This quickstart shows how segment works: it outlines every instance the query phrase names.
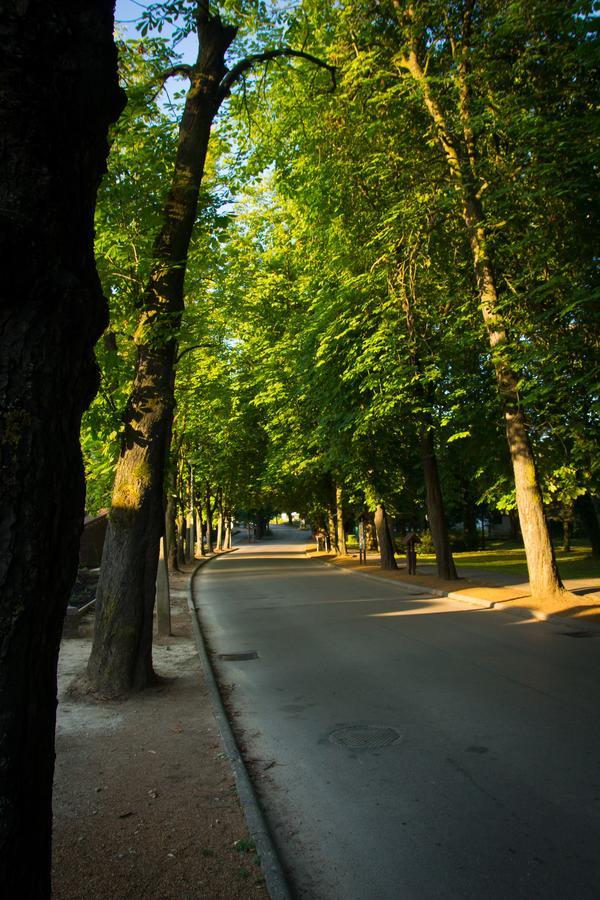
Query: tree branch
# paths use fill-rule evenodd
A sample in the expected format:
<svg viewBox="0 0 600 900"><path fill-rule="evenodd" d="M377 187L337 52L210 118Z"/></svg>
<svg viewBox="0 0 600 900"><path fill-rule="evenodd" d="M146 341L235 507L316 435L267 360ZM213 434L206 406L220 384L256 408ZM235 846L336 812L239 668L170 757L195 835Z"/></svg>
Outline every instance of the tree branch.
<svg viewBox="0 0 600 900"><path fill-rule="evenodd" d="M225 99L238 79L255 65L283 57L300 58L310 62L319 67L329 71L332 81L332 92L336 87L336 71L335 67L318 58L304 51L284 47L250 55L240 61L222 79L219 92L219 102Z"/></svg>
<svg viewBox="0 0 600 900"><path fill-rule="evenodd" d="M183 356L197 349L214 349L214 344L206 343L202 343L190 346L180 351L176 359L175 364L179 363L179 362Z"/></svg>
<svg viewBox="0 0 600 900"><path fill-rule="evenodd" d="M192 71L192 66L185 64L179 64L158 74L155 80L158 82L158 86L151 98L151 102L154 101L163 89L168 79L177 75L191 79Z"/></svg>
<svg viewBox="0 0 600 900"><path fill-rule="evenodd" d="M185 64L178 64L160 73L159 77L163 84L165 83L168 78L178 75L182 77L191 78L192 66Z"/></svg>

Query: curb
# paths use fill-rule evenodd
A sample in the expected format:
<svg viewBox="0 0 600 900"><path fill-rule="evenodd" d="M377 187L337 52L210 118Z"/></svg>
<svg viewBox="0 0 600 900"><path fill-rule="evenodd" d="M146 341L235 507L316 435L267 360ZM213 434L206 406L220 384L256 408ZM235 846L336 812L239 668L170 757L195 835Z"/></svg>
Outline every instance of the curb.
<svg viewBox="0 0 600 900"><path fill-rule="evenodd" d="M453 592L445 592L441 590L422 586L422 591L427 593L434 597L450 599L483 609L491 610L510 615L516 618L525 618L527 614L543 622L575 628L575 630L588 630L594 633L600 633L600 624L576 618L545 613L525 607L523 612L514 608L502 608L501 604L508 601L497 600L489 602L478 598ZM415 589L418 585L397 578L389 579L369 573L359 572L315 557L311 557L306 553L308 559L314 559L321 564L352 575L358 575L368 579Z"/></svg>
<svg viewBox="0 0 600 900"><path fill-rule="evenodd" d="M450 596L441 590L418 585L414 583L404 581L398 578L390 579L369 573L362 572L340 566L322 559L310 557L307 553L308 559L313 559L323 565L344 573L351 575L356 575L374 581L391 585L396 585L404 587L409 587L414 590L418 587L422 588L417 593L426 593L434 597L445 597ZM473 598L470 602L480 604L484 602Z"/></svg>
<svg viewBox="0 0 600 900"><path fill-rule="evenodd" d="M200 569L215 556L200 561L190 576L187 592L188 606L190 610L195 640L216 721L234 774L237 790L248 828L256 848L268 893L271 900L293 900L279 857L246 767L236 742L216 680L214 671L208 655L201 627L199 614L194 602L193 593L194 580Z"/></svg>

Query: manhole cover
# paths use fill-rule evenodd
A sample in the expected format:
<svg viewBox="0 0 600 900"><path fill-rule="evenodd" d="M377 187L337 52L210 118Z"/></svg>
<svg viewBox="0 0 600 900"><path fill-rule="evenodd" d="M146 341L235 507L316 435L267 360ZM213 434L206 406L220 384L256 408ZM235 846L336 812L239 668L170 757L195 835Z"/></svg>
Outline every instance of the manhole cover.
<svg viewBox="0 0 600 900"><path fill-rule="evenodd" d="M256 659L258 658L258 653L255 651L250 651L248 652L226 653L222 653L218 654L218 659L226 661L240 661Z"/></svg>
<svg viewBox="0 0 600 900"><path fill-rule="evenodd" d="M353 750L367 750L381 748L398 742L402 736L394 729L389 727L367 726L360 726L348 726L337 729L330 734L330 741L337 744Z"/></svg>

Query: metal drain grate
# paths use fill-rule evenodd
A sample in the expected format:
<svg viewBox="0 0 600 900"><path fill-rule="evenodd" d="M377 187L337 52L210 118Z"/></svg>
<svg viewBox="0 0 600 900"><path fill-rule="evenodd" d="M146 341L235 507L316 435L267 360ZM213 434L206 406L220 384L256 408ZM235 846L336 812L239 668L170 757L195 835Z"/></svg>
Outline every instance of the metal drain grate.
<svg viewBox="0 0 600 900"><path fill-rule="evenodd" d="M255 651L250 651L248 652L226 653L221 653L217 655L218 659L226 661L243 661L247 660L258 659L258 653Z"/></svg>
<svg viewBox="0 0 600 900"><path fill-rule="evenodd" d="M337 729L331 733L329 737L330 741L337 744L353 750L368 750L382 748L396 743L401 739L401 735L394 729L389 727L355 725Z"/></svg>

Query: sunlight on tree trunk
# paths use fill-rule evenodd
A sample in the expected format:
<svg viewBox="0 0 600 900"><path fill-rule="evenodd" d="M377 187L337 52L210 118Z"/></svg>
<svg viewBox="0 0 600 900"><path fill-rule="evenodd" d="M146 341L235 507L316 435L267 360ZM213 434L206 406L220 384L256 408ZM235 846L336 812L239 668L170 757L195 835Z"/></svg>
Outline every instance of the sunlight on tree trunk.
<svg viewBox="0 0 600 900"><path fill-rule="evenodd" d="M182 117L173 178L165 206L163 225L154 245L154 264L143 298L143 310L136 333L137 361L135 378L126 413L125 432L117 471L98 587L94 639L87 675L94 689L109 697L141 689L152 683L152 626L159 539L161 535L163 482L173 413L174 370L178 329L184 305L183 292L187 254L195 218L212 122L220 104L219 85L225 71L224 56L237 31L221 23L217 16L203 22L199 21L200 47L196 63L190 70L190 84Z"/></svg>
<svg viewBox="0 0 600 900"><path fill-rule="evenodd" d="M400 0L393 0L401 27L408 21L409 45L403 64L421 90L424 104L434 125L452 177L461 195L465 222L470 243L482 314L487 332L501 400L515 483L517 505L525 549L532 595L537 600L558 601L563 592L545 516L533 452L524 413L519 400L518 377L508 362L506 330L500 314L495 275L492 266L481 200L477 192L478 179L475 171L472 147L473 131L469 116L467 86L462 71L459 114L461 118L466 149L465 158L461 158L456 140L450 131L441 108L433 95L429 79L418 58L416 37L412 32L413 11L409 8L404 9ZM462 53L469 53L466 46Z"/></svg>
<svg viewBox="0 0 600 900"><path fill-rule="evenodd" d="M380 565L382 569L390 569L394 570L398 568L395 558L395 550L394 543L387 515L383 504L378 504L376 508L374 520L380 555Z"/></svg>

